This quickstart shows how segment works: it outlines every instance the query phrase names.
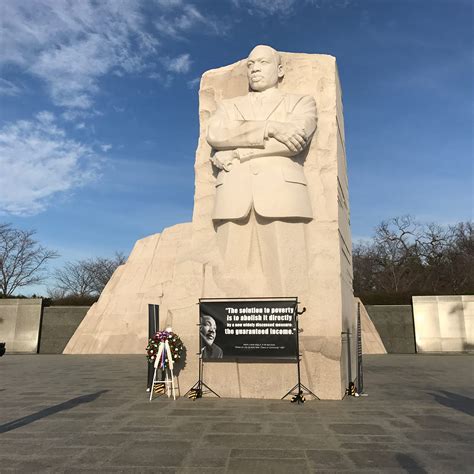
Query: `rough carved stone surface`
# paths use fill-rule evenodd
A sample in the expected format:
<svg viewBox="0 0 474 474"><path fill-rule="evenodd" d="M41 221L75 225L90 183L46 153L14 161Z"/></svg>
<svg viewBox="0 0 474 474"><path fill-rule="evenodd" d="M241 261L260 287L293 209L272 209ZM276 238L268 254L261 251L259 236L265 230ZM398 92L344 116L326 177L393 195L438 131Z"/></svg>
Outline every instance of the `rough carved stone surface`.
<svg viewBox="0 0 474 474"><path fill-rule="evenodd" d="M309 95L315 98L318 114L318 126L309 148L304 167L314 218L299 230L306 244L304 259L295 254L291 262L284 262L289 271L282 275L275 257L275 267L262 273L257 265L242 266L242 261L259 262L259 256L245 255L245 249L235 248L235 266L223 265L212 217L214 203L216 174L209 159L211 150L206 138L208 120L221 100L247 94L248 88L245 60L207 72L202 77L200 91L200 134L195 163L195 197L192 223L177 225L137 242L126 264L118 268L96 304L92 307L66 348L64 353L144 353L147 337L147 303L160 304L160 327L172 326L187 346L187 364L180 374L180 384L183 394L195 381L197 375L198 329L198 298L208 297L297 296L308 311L301 317L302 382L323 399L341 399L347 385L347 359L341 340L341 332L349 330L355 334L355 315L352 289L351 238L349 224L348 186L345 153L341 92L335 58L325 55L282 53L286 74L280 86L282 92ZM232 397L281 398L296 381L296 368L294 364L241 364L221 363L206 363L204 376L206 383L222 396ZM274 252L292 245L292 235L282 227L275 226ZM355 373L355 356L351 373Z"/></svg>

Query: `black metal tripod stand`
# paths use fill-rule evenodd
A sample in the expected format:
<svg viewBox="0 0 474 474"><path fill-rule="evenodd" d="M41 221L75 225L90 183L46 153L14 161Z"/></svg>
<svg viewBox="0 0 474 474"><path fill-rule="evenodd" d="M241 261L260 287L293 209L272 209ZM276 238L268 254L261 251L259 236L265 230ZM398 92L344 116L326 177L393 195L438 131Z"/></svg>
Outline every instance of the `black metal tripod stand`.
<svg viewBox="0 0 474 474"><path fill-rule="evenodd" d="M220 396L207 385L203 381L203 365L202 350L199 354L199 362L198 377L198 381L186 392L185 396L194 400L198 399L203 397L203 394L208 393L213 393L216 397L220 398ZM208 389L203 391L203 388Z"/></svg>
<svg viewBox="0 0 474 474"><path fill-rule="evenodd" d="M320 400L311 390L301 383L301 370L300 365L301 357L299 345L299 315L301 315L306 311L306 307L303 307L302 311L296 311L295 319L297 336L297 384L288 391L282 398L282 400L290 395L294 395L291 401L293 403L301 404L305 402L305 398L304 395L311 395Z"/></svg>

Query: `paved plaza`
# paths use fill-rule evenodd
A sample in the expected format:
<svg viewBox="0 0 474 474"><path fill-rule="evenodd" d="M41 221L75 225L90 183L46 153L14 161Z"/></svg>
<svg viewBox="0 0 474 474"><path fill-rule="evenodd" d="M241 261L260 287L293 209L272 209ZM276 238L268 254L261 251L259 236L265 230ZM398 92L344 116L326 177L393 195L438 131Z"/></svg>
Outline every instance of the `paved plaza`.
<svg viewBox="0 0 474 474"><path fill-rule="evenodd" d="M255 473L356 472L386 472L435 473L473 472L474 357L469 355L388 355L364 357L366 397L347 398L342 401L309 401L300 406L284 401L220 399L210 398L194 401L182 398L174 402L163 397L148 402L144 387L146 373L145 358L141 356L76 356L48 355L26 356L8 354L0 359L0 472L56 472Z"/></svg>

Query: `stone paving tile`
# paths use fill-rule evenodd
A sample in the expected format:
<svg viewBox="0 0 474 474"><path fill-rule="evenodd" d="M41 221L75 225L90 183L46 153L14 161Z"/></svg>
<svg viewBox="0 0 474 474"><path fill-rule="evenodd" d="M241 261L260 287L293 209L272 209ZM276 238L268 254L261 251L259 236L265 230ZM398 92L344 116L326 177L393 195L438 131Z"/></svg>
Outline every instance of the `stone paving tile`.
<svg viewBox="0 0 474 474"><path fill-rule="evenodd" d="M231 458L227 467L226 473L251 474L279 474L298 473L302 474L311 472L306 459L255 459L235 458Z"/></svg>
<svg viewBox="0 0 474 474"><path fill-rule="evenodd" d="M97 469L108 463L112 457L116 452L116 447L108 447L99 445L99 446L88 447L82 450L80 454L75 456L73 461L72 461L75 466L88 467Z"/></svg>
<svg viewBox="0 0 474 474"><path fill-rule="evenodd" d="M403 355L371 356L364 358L366 388L370 396L336 401L309 401L301 406L278 400L241 400L206 398L194 402L186 399L170 400L162 396L149 402L144 388L146 369L142 356L7 356L0 359L0 472L53 472L174 473L283 472L287 473L312 472L390 472L470 473L474 464L471 445L473 437L474 356L437 356ZM26 390L24 382L27 377L31 390Z"/></svg>
<svg viewBox="0 0 474 474"><path fill-rule="evenodd" d="M193 449L184 460L184 466L204 468L205 467L221 468L225 468L227 464L228 459L231 449L227 448L199 449Z"/></svg>
<svg viewBox="0 0 474 474"><path fill-rule="evenodd" d="M268 422L262 425L264 433L298 433L299 431L297 423L277 422Z"/></svg>
<svg viewBox="0 0 474 474"><path fill-rule="evenodd" d="M0 445L1 449L0 452L0 456L19 456L30 455L32 452L32 446L31 442L34 441L35 447L36 449L34 451L42 452L47 449L51 446L55 446L62 447L60 443L56 444L49 439L39 439L35 438L25 439L9 439L2 436L0 439Z"/></svg>
<svg viewBox="0 0 474 474"><path fill-rule="evenodd" d="M216 417L220 417L228 415L228 410L224 410L214 409L210 410L206 409L199 409L199 407L192 409L178 409L172 410L169 414L169 416L174 416L178 417L187 416L187 417L192 416L206 417L209 419L215 419Z"/></svg>
<svg viewBox="0 0 474 474"><path fill-rule="evenodd" d="M276 459L289 459L306 458L306 452L302 449L232 449L230 455L232 458L261 459L265 458Z"/></svg>
<svg viewBox="0 0 474 474"><path fill-rule="evenodd" d="M431 443L438 442L436 443L457 442L463 442L465 438L462 433L447 431L439 429L433 429L429 430L421 429L417 429L419 430L407 431L404 432L406 439L409 440L419 442Z"/></svg>
<svg viewBox="0 0 474 474"><path fill-rule="evenodd" d="M304 434L326 434L328 435L333 431L323 424L316 421L311 423L307 421L304 423L298 423L296 426L299 433Z"/></svg>
<svg viewBox="0 0 474 474"><path fill-rule="evenodd" d="M118 433L82 433L72 439L70 441L79 446L114 447L120 446L124 444L131 439L128 434Z"/></svg>
<svg viewBox="0 0 474 474"><path fill-rule="evenodd" d="M154 474L175 474L183 471L176 469L178 468L162 467L162 468L153 466L149 467L145 466L141 466L136 468L128 466L124 468L115 467L109 468L101 466L99 467L87 467L71 465L66 468L64 468L59 472L70 474L97 473L97 472L109 474L147 474L145 473Z"/></svg>
<svg viewBox="0 0 474 474"><path fill-rule="evenodd" d="M88 432L88 427L84 424L75 425L63 420L53 420L40 419L25 426L22 421L17 427L8 426L7 429L16 429L20 434L21 432L28 433L35 433L39 436L46 432L49 435L56 433L61 437L70 433L77 433L83 431Z"/></svg>
<svg viewBox="0 0 474 474"><path fill-rule="evenodd" d="M470 424L461 420L446 416L432 415L426 415L424 416L410 416L409 418L417 425L423 428L430 429L437 429L441 426L447 429L451 428L458 429L462 426L469 429Z"/></svg>
<svg viewBox="0 0 474 474"><path fill-rule="evenodd" d="M253 434L260 433L263 427L259 424L251 423L225 423L219 422L221 423L212 423L210 427L210 431L216 433L249 433Z"/></svg>
<svg viewBox="0 0 474 474"><path fill-rule="evenodd" d="M186 468L180 468L176 470L176 474L223 474L227 472L226 468L218 467L190 467Z"/></svg>
<svg viewBox="0 0 474 474"><path fill-rule="evenodd" d="M182 465L192 446L191 442L175 441L170 441L166 440L164 435L158 440L158 434L151 440L133 441L122 447L119 453L111 457L110 461L110 465L116 465L120 467L127 466L135 467L138 466L148 466L153 465L165 467L177 467Z"/></svg>
<svg viewBox="0 0 474 474"><path fill-rule="evenodd" d="M288 447L304 449L316 446L329 446L331 444L323 437L316 438L312 437L271 434L272 435L224 434L217 435L211 434L203 436L202 443L208 446L216 446L234 448L269 448L284 449Z"/></svg>
<svg viewBox="0 0 474 474"><path fill-rule="evenodd" d="M340 450L306 450L306 454L309 461L309 466L312 470L321 469L354 469L354 464L350 461L346 455L340 452Z"/></svg>
<svg viewBox="0 0 474 474"><path fill-rule="evenodd" d="M388 450L361 450L348 452L347 455L359 469L369 469L373 468L378 469L382 466L389 468L396 468L410 472L426 472L418 459L411 453Z"/></svg>
<svg viewBox="0 0 474 474"><path fill-rule="evenodd" d="M67 458L61 456L45 455L35 455L33 456L24 456L20 457L14 456L0 456L0 463L2 471L7 468L12 469L16 472L28 473L39 472L61 472L62 469L66 467L68 460Z"/></svg>
<svg viewBox="0 0 474 474"><path fill-rule="evenodd" d="M60 447L53 445L41 452L43 456L52 456L59 457L63 459L71 459L84 454L86 450L84 447L76 446L72 446Z"/></svg>
<svg viewBox="0 0 474 474"><path fill-rule="evenodd" d="M378 425L374 424L365 424L361 423L355 424L345 424L340 423L329 425L329 428L336 433L341 434L345 434L352 435L355 433L361 434L378 435L382 435L386 434L386 431Z"/></svg>
<svg viewBox="0 0 474 474"><path fill-rule="evenodd" d="M342 451L363 451L368 450L375 451L398 450L403 451L409 447L406 443L398 442L379 443L365 442L361 442L357 441L345 441L341 442L339 446Z"/></svg>

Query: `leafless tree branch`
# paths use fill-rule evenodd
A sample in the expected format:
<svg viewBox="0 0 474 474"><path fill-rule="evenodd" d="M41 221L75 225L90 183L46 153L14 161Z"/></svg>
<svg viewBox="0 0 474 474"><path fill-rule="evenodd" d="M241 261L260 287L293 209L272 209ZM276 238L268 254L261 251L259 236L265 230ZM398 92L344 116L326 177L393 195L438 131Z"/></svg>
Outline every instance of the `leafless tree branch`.
<svg viewBox="0 0 474 474"><path fill-rule="evenodd" d="M42 246L33 238L36 232L33 230L21 230L13 228L10 224L1 223L0 228L0 294L7 296L11 296L18 288L40 283L46 278L45 269L48 261L58 257L58 253L54 250L50 250Z"/></svg>

